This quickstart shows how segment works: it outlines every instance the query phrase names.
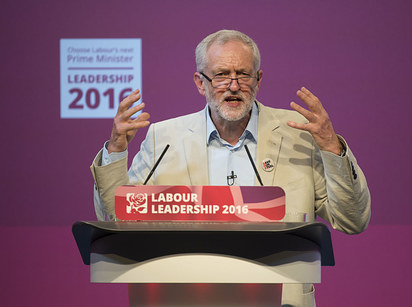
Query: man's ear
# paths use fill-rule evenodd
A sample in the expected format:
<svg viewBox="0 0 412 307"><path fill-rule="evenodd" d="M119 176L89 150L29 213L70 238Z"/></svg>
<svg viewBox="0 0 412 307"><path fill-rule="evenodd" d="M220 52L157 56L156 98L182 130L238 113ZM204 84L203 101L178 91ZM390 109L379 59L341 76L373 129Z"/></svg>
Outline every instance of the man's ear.
<svg viewBox="0 0 412 307"><path fill-rule="evenodd" d="M259 81L258 79L257 88L258 89L260 88L260 84L263 76L263 72L264 71L260 70L258 72Z"/></svg>
<svg viewBox="0 0 412 307"><path fill-rule="evenodd" d="M198 90L201 95L205 96L205 87L203 79L201 78L201 74L199 72L195 72L194 77L194 81Z"/></svg>

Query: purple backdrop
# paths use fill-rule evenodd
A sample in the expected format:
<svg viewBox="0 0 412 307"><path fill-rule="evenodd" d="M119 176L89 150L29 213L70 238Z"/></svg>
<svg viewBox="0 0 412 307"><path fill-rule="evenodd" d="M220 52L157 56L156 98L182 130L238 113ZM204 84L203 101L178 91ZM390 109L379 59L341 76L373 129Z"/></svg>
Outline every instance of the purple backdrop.
<svg viewBox="0 0 412 307"><path fill-rule="evenodd" d="M411 217L412 211L407 194L411 178L408 155L411 150L411 134L407 118L411 112L412 30L412 2L399 0L385 1L268 1L215 0L203 1L134 1L128 0L92 1L35 1L3 0L0 6L0 30L3 44L0 50L1 72L1 137L3 166L1 173L2 217L0 224L4 247L0 259L7 269L0 279L3 291L0 296L10 306L21 306L46 301L48 296L52 306L109 306L126 301L126 289L120 285L113 286L113 295L108 295L108 286L88 284L88 267L83 265L70 232L73 221L95 219L92 201L92 179L89 166L95 154L109 136L112 123L107 119L60 119L59 38L142 38L144 99L153 122L199 110L206 104L193 85L194 61L194 48L202 37L221 28L237 29L250 35L259 45L262 55L263 83L257 98L268 106L288 108L298 88L304 85L319 96L333 121L335 130L347 139L367 177L372 196L373 209L371 226L364 234L353 237L333 232L337 266L323 271L324 283L317 287L318 306L384 306L402 304L408 297L407 288L412 276L405 255L411 253L411 247L402 245L402 239L412 235ZM140 132L129 151L136 153L145 131ZM25 285L29 294L20 295Z"/></svg>

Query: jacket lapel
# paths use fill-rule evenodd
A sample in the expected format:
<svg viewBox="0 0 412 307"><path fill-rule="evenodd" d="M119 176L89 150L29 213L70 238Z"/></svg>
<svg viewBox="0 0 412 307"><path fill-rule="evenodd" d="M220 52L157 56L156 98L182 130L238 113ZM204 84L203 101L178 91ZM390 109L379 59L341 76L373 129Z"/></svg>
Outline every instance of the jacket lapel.
<svg viewBox="0 0 412 307"><path fill-rule="evenodd" d="M202 111L198 112L195 118L188 127L188 132L185 137L183 141L184 145L184 152L186 160L187 165L188 173L190 180L191 185L209 185L208 166L207 151L206 142L206 116L205 112L206 108Z"/></svg>
<svg viewBox="0 0 412 307"><path fill-rule="evenodd" d="M278 162L279 153L283 137L278 132L280 126L280 122L273 114L273 112L269 112L262 104L258 102L259 113L258 128L257 155L256 162L257 168L262 180L264 186L269 186L273 185L275 175ZM268 172L263 169L263 161L270 158L273 161L274 169ZM259 181L255 180L255 185L259 185Z"/></svg>

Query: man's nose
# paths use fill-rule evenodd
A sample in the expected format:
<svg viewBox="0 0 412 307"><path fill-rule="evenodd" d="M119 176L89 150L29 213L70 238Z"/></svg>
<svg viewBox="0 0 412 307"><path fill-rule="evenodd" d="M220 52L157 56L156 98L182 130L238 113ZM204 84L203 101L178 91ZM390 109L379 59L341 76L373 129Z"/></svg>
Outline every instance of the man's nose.
<svg viewBox="0 0 412 307"><path fill-rule="evenodd" d="M231 91L235 92L239 90L240 90L240 86L238 82L238 79L236 78L232 78L229 88Z"/></svg>

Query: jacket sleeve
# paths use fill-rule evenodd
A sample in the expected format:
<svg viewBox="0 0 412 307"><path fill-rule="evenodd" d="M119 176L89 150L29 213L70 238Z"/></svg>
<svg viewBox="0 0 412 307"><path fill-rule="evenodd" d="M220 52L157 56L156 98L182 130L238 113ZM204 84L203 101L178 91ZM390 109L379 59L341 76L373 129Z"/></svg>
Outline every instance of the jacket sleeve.
<svg viewBox="0 0 412 307"><path fill-rule="evenodd" d="M90 168L94 179L94 206L98 220L116 220L115 215L114 201L115 197L115 191L118 186L128 184L129 180L127 172L127 157L121 159L106 165L102 166L102 149L96 156Z"/></svg>
<svg viewBox="0 0 412 307"><path fill-rule="evenodd" d="M331 224L334 229L350 234L356 234L364 231L367 227L370 219L371 211L371 201L370 194L365 177L349 147L346 144L346 154L342 157L335 155L332 153L316 150L314 156L313 166L315 182L315 213Z"/></svg>
<svg viewBox="0 0 412 307"><path fill-rule="evenodd" d="M116 220L115 211L115 192L118 186L130 184L135 185L143 184L143 183L153 164L149 161L153 161L153 134L153 125L151 125L147 133L146 138L142 143L140 150L136 156L134 157L132 165L128 171L128 156L106 165L102 165L102 150L97 154L90 167L94 180L94 204L96 215L99 220L108 220L112 221Z"/></svg>

